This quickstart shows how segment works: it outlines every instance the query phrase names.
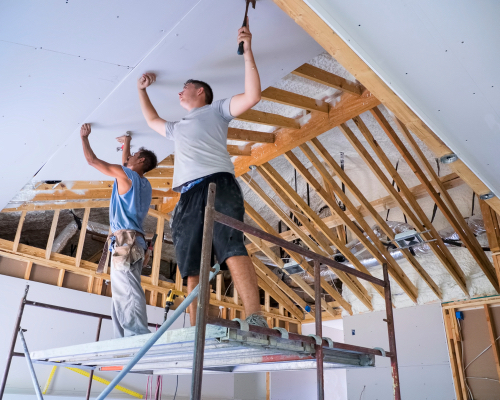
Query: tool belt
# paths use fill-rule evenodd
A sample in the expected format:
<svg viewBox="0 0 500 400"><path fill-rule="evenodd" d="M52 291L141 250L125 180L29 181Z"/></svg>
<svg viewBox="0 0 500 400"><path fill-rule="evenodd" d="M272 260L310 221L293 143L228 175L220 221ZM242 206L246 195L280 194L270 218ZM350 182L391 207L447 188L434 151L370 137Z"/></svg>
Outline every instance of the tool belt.
<svg viewBox="0 0 500 400"><path fill-rule="evenodd" d="M103 273L109 258L109 243L112 237L115 237L114 246L111 255L111 265L117 270L126 271L130 270L130 266L139 260L144 258L144 249L136 243L136 237L141 236L144 238L143 234L134 230L122 229L109 234L104 244L103 252L96 272L98 274Z"/></svg>

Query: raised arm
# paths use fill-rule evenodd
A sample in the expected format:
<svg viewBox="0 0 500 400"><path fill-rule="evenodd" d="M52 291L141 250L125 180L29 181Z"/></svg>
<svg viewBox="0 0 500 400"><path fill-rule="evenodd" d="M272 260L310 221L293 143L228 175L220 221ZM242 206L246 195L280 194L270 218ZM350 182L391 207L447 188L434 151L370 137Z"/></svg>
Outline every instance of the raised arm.
<svg viewBox="0 0 500 400"><path fill-rule="evenodd" d="M121 165L108 163L96 157L90 145L88 136L91 134L91 125L87 123L82 125L80 133L81 136L83 149L85 157L89 165L95 168L106 175L115 178L117 181L119 194L124 194L131 188L132 183L126 174Z"/></svg>
<svg viewBox="0 0 500 400"><path fill-rule="evenodd" d="M166 136L166 129L165 125L166 121L159 116L151 102L147 93L146 88L156 81L156 75L153 73L145 73L139 79L137 84L139 93L139 98L142 112L144 116L149 127L157 132L163 136Z"/></svg>
<svg viewBox="0 0 500 400"><path fill-rule="evenodd" d="M116 138L118 142L122 144L123 145L122 150L122 164L123 166L127 166L127 162L131 154L130 151L131 136L127 131L127 134L121 136Z"/></svg>
<svg viewBox="0 0 500 400"><path fill-rule="evenodd" d="M244 54L243 54L245 65L245 92L232 97L230 105L230 112L232 116L237 117L257 104L261 98L261 89L260 78L254 58L251 46L252 33L250 33L248 19L247 17L247 26L239 29L238 33L237 44L243 41Z"/></svg>

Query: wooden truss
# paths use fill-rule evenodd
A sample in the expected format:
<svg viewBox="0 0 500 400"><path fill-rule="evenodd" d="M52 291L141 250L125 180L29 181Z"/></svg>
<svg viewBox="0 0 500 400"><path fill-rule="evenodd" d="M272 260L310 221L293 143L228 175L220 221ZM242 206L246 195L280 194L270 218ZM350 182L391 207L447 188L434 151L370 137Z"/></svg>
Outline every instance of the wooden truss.
<svg viewBox="0 0 500 400"><path fill-rule="evenodd" d="M302 109L309 114L309 121L301 125L298 120L281 115L251 110L240 116L239 120L278 128L273 133L229 128L228 140L241 142L241 147L228 143L228 151L234 158L235 172L289 230L279 233L246 202L246 213L261 229L288 241L300 240L302 245L326 257L335 257L338 251L358 270L368 274L368 270L346 246L346 231L359 240L379 264L387 264L391 278L413 302L417 302L418 290L394 259L383 242L372 230L366 219L373 219L390 241L395 239L394 232L380 215L382 211L398 207L430 246L434 254L467 297L468 293L464 273L416 200L430 196L456 232L495 290L500 291L500 246L498 222L495 211L500 212L500 201L495 198L481 204L495 261L492 265L447 191L466 182L478 195L490 191L460 161L452 165L456 173L439 178L415 141L414 135L423 141L438 157L451 151L437 137L302 0L273 0L293 18L361 83L352 82L308 64L298 67L292 74L342 91L339 101L333 106L302 95L271 87L262 92L262 99ZM97 253L91 260L81 260L86 231L82 229L75 259L50 252L60 209L85 208L83 223L87 222L91 208L108 207L113 181L85 182L50 184L41 183L36 186L37 195L29 202L2 211L6 212L21 211L20 223L14 242L0 241L1 256L25 260L28 266L34 263L61 270L57 284L63 285L65 272L89 276L88 292L101 293L103 279L109 279L109 275L96 276ZM247 234L250 243L247 247L257 272L259 285L265 291L263 311L271 323L297 323L303 319L310 320L315 316L304 300L274 275L255 253L261 252L282 270L284 263L271 244ZM361 189L335 160L317 137L335 127L339 128L387 192L387 196L370 202ZM159 167L147 174L153 188L153 209L148 212L158 220L156 232L162 238L164 224L179 199L178 193L172 191L174 156L170 155L159 163ZM321 219L268 162L282 154L330 210L332 215ZM46 250L41 250L20 244L22 225L27 211L55 210ZM410 189L398 173L364 121L367 111L372 115L421 183ZM175 284L159 281L161 244L155 248L151 278L143 277L143 284L150 305L163 304L167 291L172 288L183 289L179 275ZM352 315L352 307L331 283L322 278L321 287L334 301L321 301L324 318L340 318L341 309ZM336 272L343 285L369 310L373 310L371 294L354 276ZM211 303L223 307L223 316L233 317L243 311L237 293L230 299L222 295L219 277ZM438 298L442 298L442 291L409 249L401 251L411 266ZM287 253L310 276L314 276L312 266L300 254ZM309 296L314 300L314 291L298 274L289 277ZM264 189L247 174L250 166L257 166L257 172L269 188ZM395 114L396 131L378 107L384 105ZM299 153L307 158L312 165L313 174L298 158ZM374 296L383 295L379 287L374 284ZM279 309L270 308L271 298L279 304ZM398 185L396 190L388 176ZM360 205L353 204L353 197Z"/></svg>

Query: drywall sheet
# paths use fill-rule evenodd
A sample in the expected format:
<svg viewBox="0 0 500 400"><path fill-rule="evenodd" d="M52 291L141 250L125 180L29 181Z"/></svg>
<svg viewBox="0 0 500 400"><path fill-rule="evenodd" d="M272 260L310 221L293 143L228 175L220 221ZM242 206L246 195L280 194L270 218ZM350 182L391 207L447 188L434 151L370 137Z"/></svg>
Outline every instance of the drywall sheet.
<svg viewBox="0 0 500 400"><path fill-rule="evenodd" d="M500 166L497 149L500 145L500 76L497 71L500 60L500 27L498 23L500 12L500 3L495 1L409 0L405 1L393 0L372 1L368 0L349 1L337 0L305 0L438 135L490 188L500 195L500 179L497 172Z"/></svg>
<svg viewBox="0 0 500 400"><path fill-rule="evenodd" d="M431 304L404 308L394 310L396 338L400 375L401 395L404 400L450 400L455 399L455 395L440 304ZM392 398L392 381L390 363L388 358L376 357L376 367L370 370L347 370L347 387L348 399L377 400L383 400ZM346 343L368 347L381 347L388 350L387 325L382 319L386 317L385 312L372 312L370 313L344 317L344 338Z"/></svg>
<svg viewBox="0 0 500 400"><path fill-rule="evenodd" d="M212 85L216 99L228 97L244 91L243 57L236 55L236 34L243 18L244 0L197 1L187 0L152 1L145 6L132 1L84 2L37 2L27 0L3 5L0 14L0 44L1 48L0 73L5 82L0 99L1 110L0 125L4 147L12 149L2 159L0 167L3 191L0 195L2 208L24 184L38 171L37 180L99 180L105 177L85 163L79 137L79 126L86 121L94 125L90 140L97 156L111 162L121 162L115 138L128 130L133 132L132 150L144 146L154 149L161 159L174 151L174 145L149 129L143 120L137 97L136 81L143 72L152 71L158 73L158 81L150 91L151 97L161 116L168 120L179 120L186 112L179 106L177 94L186 80L192 78L205 80ZM322 49L270 0L260 0L250 14L250 26L254 35L253 45L264 88L272 84L292 70L320 53Z"/></svg>

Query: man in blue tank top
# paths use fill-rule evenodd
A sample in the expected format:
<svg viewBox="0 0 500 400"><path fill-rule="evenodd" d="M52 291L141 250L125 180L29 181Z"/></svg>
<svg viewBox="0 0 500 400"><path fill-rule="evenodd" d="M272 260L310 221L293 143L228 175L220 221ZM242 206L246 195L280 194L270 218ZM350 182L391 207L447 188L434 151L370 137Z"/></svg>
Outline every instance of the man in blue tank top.
<svg viewBox="0 0 500 400"><path fill-rule="evenodd" d="M148 212L152 197L152 188L144 174L157 166L157 159L155 154L151 151L141 148L134 154L130 154L130 136L118 138L123 144L122 165L108 163L96 157L91 148L88 137L91 131L91 124L84 124L80 131L85 158L90 165L106 175L115 178L110 202L109 213L110 225L112 233L111 279L112 295L112 315L115 337L123 337L150 333L147 323L145 296L141 286L141 273L146 245L144 238L143 222Z"/></svg>

